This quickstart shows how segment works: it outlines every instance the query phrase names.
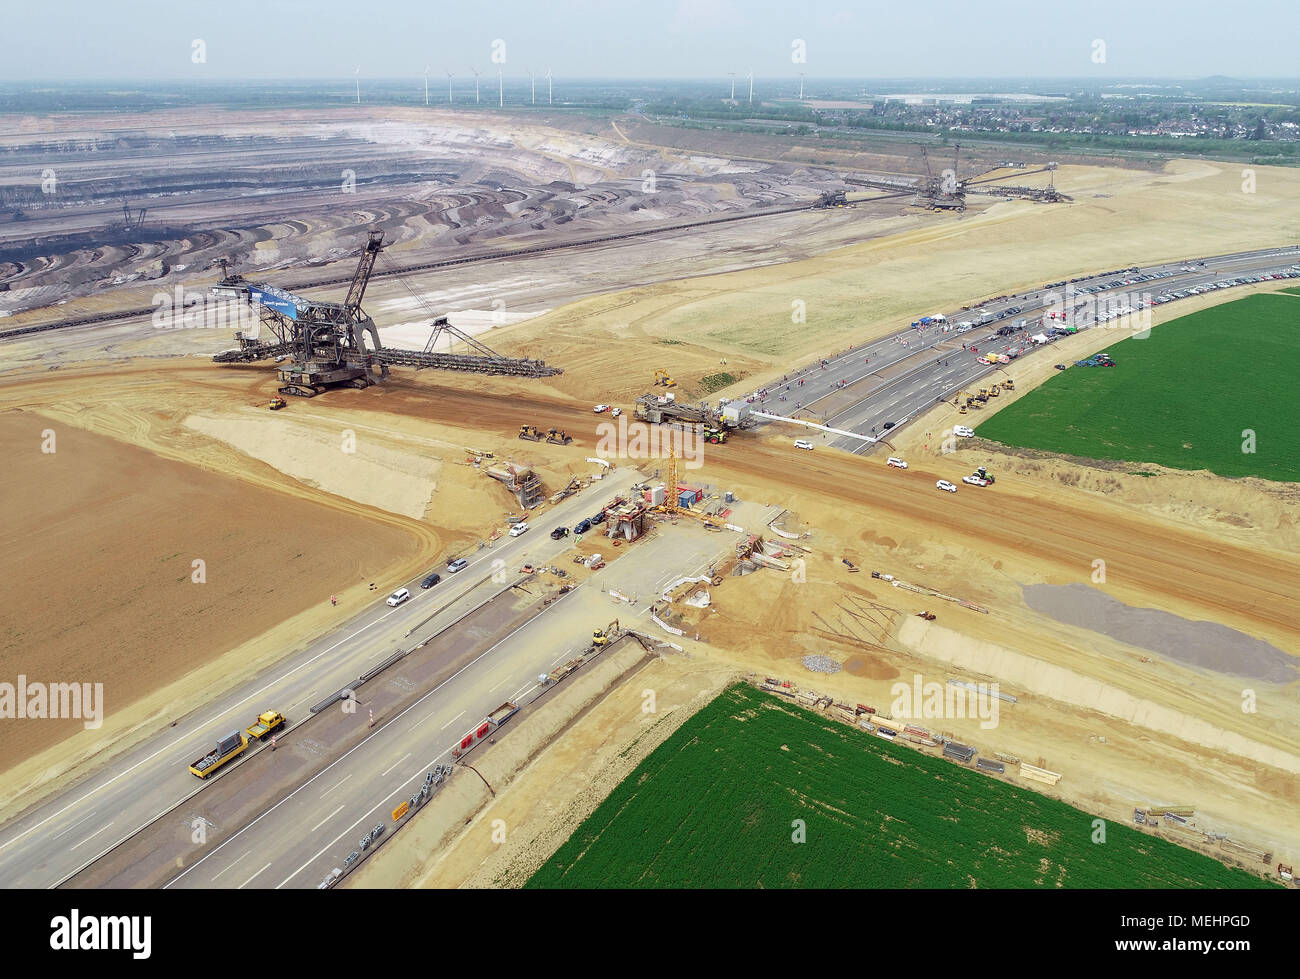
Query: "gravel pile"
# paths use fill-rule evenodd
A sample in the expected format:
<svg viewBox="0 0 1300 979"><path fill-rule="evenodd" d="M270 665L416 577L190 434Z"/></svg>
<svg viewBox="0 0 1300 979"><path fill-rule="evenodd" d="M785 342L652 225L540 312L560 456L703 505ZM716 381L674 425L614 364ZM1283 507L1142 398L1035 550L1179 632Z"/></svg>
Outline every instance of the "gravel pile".
<svg viewBox="0 0 1300 979"><path fill-rule="evenodd" d="M805 667L813 672L824 673L835 673L841 670L841 664L827 655L817 654L802 657L802 662Z"/></svg>

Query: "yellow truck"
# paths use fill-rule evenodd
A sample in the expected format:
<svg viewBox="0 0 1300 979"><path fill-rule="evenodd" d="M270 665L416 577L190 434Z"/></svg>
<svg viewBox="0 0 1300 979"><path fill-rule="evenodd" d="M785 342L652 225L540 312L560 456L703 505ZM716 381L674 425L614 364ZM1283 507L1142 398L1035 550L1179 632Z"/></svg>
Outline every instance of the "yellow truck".
<svg viewBox="0 0 1300 979"><path fill-rule="evenodd" d="M284 727L287 723L285 718L279 711L267 711L260 714L256 723L248 728L246 732L250 739L256 739L262 741L268 740L272 734Z"/></svg>
<svg viewBox="0 0 1300 979"><path fill-rule="evenodd" d="M205 779L243 753L250 743L246 735L236 730L220 739L213 750L206 753L188 767L191 773L200 778Z"/></svg>

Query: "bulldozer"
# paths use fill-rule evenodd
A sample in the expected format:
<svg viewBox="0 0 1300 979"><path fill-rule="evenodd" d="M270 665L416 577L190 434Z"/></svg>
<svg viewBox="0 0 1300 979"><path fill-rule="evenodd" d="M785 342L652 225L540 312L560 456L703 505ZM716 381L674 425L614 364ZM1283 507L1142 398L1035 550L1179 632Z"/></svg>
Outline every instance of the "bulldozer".
<svg viewBox="0 0 1300 979"><path fill-rule="evenodd" d="M573 440L564 430L558 430L553 427L547 431L546 441L549 443L564 445L570 444Z"/></svg>
<svg viewBox="0 0 1300 979"><path fill-rule="evenodd" d="M654 376L653 386L662 386L669 388L676 386L676 383L666 371L662 369L655 369Z"/></svg>
<svg viewBox="0 0 1300 979"><path fill-rule="evenodd" d="M269 410L276 411L281 409L287 406L287 402L283 397L276 396L271 399L268 406Z"/></svg>
<svg viewBox="0 0 1300 979"><path fill-rule="evenodd" d="M588 652L598 651L604 648L611 642L619 638L620 633L618 620L614 620L602 629L594 630Z"/></svg>
<svg viewBox="0 0 1300 979"><path fill-rule="evenodd" d="M1010 391L1015 391L1014 381L1008 377L1002 382L1002 386L1005 390Z"/></svg>
<svg viewBox="0 0 1300 979"><path fill-rule="evenodd" d="M540 430L535 426L521 425L518 438L536 442L542 440L543 436Z"/></svg>
<svg viewBox="0 0 1300 979"><path fill-rule="evenodd" d="M989 394L988 389L981 388L978 392L977 399L981 402L985 402L989 399Z"/></svg>
<svg viewBox="0 0 1300 979"><path fill-rule="evenodd" d="M990 397L998 397L1000 394L1000 387L998 384L994 384L989 390Z"/></svg>

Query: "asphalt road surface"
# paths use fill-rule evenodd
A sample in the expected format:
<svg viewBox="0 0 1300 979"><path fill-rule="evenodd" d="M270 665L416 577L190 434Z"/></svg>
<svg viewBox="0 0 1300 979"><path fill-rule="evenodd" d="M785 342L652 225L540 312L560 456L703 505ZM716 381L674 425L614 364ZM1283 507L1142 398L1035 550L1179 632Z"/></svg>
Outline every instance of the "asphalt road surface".
<svg viewBox="0 0 1300 979"><path fill-rule="evenodd" d="M863 435L863 439L789 427L792 438L807 438L853 452L870 451L890 421L896 429L940 400L946 400L992 374L1005 373L1010 365L995 367L977 361L984 352L1004 352L1014 346L1026 346L1025 341L995 336L998 328L1026 318L1032 334L1041 330L1031 325L1056 304L1046 300L1066 296L1066 287L1033 290L972 309L944 313L950 324L977 319L980 311L998 314L1015 305L1020 311L965 333L943 332L939 326L909 330L827 357L825 363L804 367L788 375L785 381L768 385L766 399L754 399L754 408L774 415L791 417ZM1180 291L1231 277L1287 271L1300 263L1300 250L1293 247L1222 256L1193 261L1189 272L1184 262L1141 268L1136 272L1091 277L1068 285L1075 291L1102 285L1100 291L1070 299L1070 306L1085 300L1100 304L1109 299L1119 302L1125 297L1149 299L1166 292ZM1157 275L1147 281L1111 287L1107 284L1141 275ZM1108 326L1089 324L1073 323L1083 329ZM1132 332L1116 330L1117 341ZM931 312L917 312L917 319Z"/></svg>

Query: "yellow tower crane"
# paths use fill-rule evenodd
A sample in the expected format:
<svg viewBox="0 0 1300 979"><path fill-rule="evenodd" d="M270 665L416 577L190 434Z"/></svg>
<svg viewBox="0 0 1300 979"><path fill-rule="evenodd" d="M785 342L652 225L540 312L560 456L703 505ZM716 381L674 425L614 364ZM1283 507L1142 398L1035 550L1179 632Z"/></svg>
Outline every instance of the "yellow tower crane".
<svg viewBox="0 0 1300 979"><path fill-rule="evenodd" d="M670 514L676 514L679 510L678 486L680 481L680 473L679 460L676 449L672 449L665 463L665 496L664 507L666 512Z"/></svg>

